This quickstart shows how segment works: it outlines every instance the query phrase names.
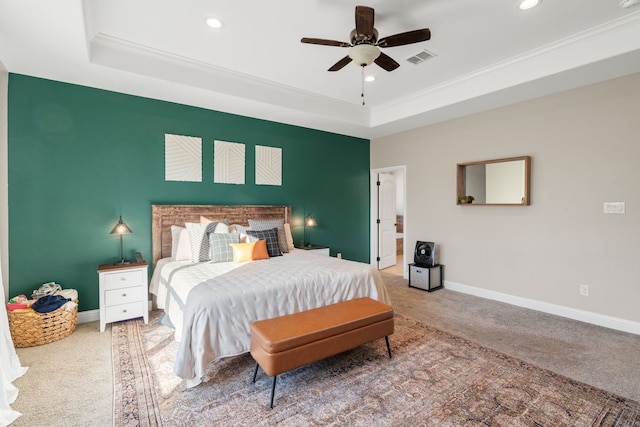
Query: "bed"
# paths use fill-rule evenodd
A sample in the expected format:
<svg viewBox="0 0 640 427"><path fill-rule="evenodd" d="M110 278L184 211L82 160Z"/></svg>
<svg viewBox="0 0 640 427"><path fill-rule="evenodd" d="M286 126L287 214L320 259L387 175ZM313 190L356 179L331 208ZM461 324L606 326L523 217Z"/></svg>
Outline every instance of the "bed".
<svg viewBox="0 0 640 427"><path fill-rule="evenodd" d="M154 296L154 304L165 312L165 318L175 329L175 338L179 345L173 372L187 381L187 387L193 387L200 383L208 365L215 360L248 352L250 344L250 324L255 321L293 313L342 301L366 296L390 304L381 274L372 265L315 254L309 251L294 249L282 255L243 263L206 261L200 262L186 259L178 260L172 240L178 227L184 227L188 223L225 220L230 224L249 226L249 219L289 223L291 212L290 206L152 205L153 258L155 267L149 290Z"/></svg>

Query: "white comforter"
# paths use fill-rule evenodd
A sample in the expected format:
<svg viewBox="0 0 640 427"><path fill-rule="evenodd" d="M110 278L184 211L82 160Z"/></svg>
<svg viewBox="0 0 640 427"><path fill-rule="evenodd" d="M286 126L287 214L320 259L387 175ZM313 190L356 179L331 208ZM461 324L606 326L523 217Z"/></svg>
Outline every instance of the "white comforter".
<svg viewBox="0 0 640 427"><path fill-rule="evenodd" d="M164 310L175 329L175 338L180 344L173 371L180 377L186 379L189 387L199 384L208 364L220 358L249 352L250 346L250 325L254 321L293 313L355 298L367 296L386 303L390 303L383 280L377 269L371 265L324 256L301 250L297 250L279 257L239 264L229 263L200 263L176 262L169 259L160 260L155 268L150 287L151 293L157 296L158 307Z"/></svg>

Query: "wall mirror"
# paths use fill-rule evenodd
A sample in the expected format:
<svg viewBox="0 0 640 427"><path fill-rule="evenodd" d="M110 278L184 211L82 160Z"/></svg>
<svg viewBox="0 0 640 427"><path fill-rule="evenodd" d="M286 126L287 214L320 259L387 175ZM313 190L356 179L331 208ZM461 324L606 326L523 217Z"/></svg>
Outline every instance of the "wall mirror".
<svg viewBox="0 0 640 427"><path fill-rule="evenodd" d="M461 163L457 163L457 205L530 205L530 192L529 188L530 178L530 156L516 157Z"/></svg>

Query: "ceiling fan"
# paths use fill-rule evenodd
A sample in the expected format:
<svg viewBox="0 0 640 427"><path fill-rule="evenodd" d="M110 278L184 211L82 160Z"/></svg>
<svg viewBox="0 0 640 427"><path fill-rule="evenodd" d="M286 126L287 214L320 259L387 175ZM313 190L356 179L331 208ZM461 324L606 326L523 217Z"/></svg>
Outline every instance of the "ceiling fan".
<svg viewBox="0 0 640 427"><path fill-rule="evenodd" d="M328 71L337 71L341 69L352 61L363 67L369 65L374 62L379 66L387 71L392 71L399 67L399 63L387 55L381 52L379 48L395 47L429 40L431 36L431 31L427 28L405 32L378 39L378 32L374 25L375 12L373 8L365 6L355 6L355 29L350 32L350 43L332 40L313 38L302 38L300 42L304 43L351 48L349 54L332 66Z"/></svg>

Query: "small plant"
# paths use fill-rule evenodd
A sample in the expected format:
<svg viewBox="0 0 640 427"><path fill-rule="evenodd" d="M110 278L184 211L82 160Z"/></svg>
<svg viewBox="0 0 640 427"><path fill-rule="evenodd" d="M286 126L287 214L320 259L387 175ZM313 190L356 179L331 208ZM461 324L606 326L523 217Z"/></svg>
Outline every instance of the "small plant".
<svg viewBox="0 0 640 427"><path fill-rule="evenodd" d="M459 202L462 204L472 203L474 199L474 197L469 195L464 195L459 197Z"/></svg>

